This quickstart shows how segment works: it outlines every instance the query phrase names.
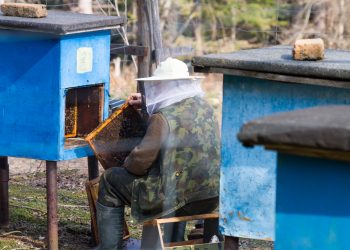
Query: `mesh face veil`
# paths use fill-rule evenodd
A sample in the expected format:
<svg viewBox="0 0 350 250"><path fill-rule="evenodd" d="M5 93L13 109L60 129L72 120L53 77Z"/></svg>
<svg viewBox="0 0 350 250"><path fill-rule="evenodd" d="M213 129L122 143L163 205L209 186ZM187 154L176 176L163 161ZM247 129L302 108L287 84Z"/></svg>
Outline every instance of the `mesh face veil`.
<svg viewBox="0 0 350 250"><path fill-rule="evenodd" d="M198 96L203 97L204 94L201 88L199 79L194 80L192 79L183 79L181 80L177 80L155 81L149 82L144 84L145 90L145 95L147 111L149 115L151 115L159 111L160 109L181 101L187 98Z"/></svg>

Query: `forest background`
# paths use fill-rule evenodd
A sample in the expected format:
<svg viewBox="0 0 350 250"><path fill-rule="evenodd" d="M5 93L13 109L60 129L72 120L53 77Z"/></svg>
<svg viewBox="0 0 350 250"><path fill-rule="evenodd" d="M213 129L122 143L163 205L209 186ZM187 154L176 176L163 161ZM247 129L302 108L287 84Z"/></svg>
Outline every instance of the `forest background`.
<svg viewBox="0 0 350 250"><path fill-rule="evenodd" d="M350 22L346 21L350 13L350 0L158 0L159 4L161 25L160 29L162 34L164 47L176 47L189 46L193 48L193 53L184 58L188 63L192 56L213 53L231 52L242 49L262 47L282 44L291 46L297 38L310 38L319 37L324 39L327 48L350 49ZM135 0L0 0L0 2L25 2L46 4L49 9L57 9L90 14L91 13L106 15L124 15L128 17L128 24L122 29L114 30L112 42L122 47L128 44L137 44L136 38L137 28L137 4ZM125 98L130 92L135 91L134 77L137 72L131 57L119 57L111 59L111 95L115 98ZM220 78L214 78L209 77L208 82L221 83ZM222 87L217 85L215 93ZM214 101L214 105L219 105L218 101Z"/></svg>
<svg viewBox="0 0 350 250"><path fill-rule="evenodd" d="M161 27L164 47L173 47L190 46L195 50L189 56L213 53L230 52L241 49L268 46L282 44L291 45L298 38L308 38L319 37L324 39L327 48L350 49L349 35L350 29L350 23L346 21L350 11L350 0L159 0ZM113 36L113 42L123 47L126 43L137 44L136 38L137 26L137 8L135 0L0 0L0 3L5 1L39 3L46 4L49 9L58 9L84 13L94 13L106 15L124 15L128 17L128 25L122 30L115 30ZM131 57L123 57L111 61L114 69L111 76L112 80L112 96L124 98L129 92L134 90L133 77L136 70L129 67L132 63Z"/></svg>

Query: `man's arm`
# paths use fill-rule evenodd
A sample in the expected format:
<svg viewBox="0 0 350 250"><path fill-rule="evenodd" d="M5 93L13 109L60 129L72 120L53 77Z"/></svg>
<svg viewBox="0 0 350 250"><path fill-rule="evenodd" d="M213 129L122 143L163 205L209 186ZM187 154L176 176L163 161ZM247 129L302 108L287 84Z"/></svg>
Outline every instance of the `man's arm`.
<svg viewBox="0 0 350 250"><path fill-rule="evenodd" d="M148 169L152 166L152 164L157 158L159 154L162 145L168 136L169 134L169 126L166 120L162 115L158 113L151 116L149 120L148 128L144 137L138 146L133 149L129 155L125 160L123 166L131 173L137 175L143 175L147 174Z"/></svg>

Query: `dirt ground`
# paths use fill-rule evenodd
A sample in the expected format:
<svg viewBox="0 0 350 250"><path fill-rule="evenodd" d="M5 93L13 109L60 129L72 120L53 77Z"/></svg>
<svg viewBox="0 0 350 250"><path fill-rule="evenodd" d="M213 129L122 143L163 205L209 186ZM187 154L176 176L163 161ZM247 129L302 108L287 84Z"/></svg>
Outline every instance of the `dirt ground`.
<svg viewBox="0 0 350 250"><path fill-rule="evenodd" d="M46 243L46 199L45 190L46 186L45 171L45 162L36 160L9 158L11 172L10 177L10 195L11 225L9 229L4 230L0 230L0 250L19 249L45 249ZM85 182L88 176L87 169L87 158L59 163L58 182L59 197L58 201L59 215L59 239L60 249L92 249L94 245L91 241L90 221L88 205L85 192ZM270 242L242 239L240 239L240 250L272 250L274 244ZM134 223L130 215L129 208L126 212L126 216L131 234L133 238L140 239L142 227ZM193 225L188 226L189 231ZM104 171L100 168L100 172Z"/></svg>

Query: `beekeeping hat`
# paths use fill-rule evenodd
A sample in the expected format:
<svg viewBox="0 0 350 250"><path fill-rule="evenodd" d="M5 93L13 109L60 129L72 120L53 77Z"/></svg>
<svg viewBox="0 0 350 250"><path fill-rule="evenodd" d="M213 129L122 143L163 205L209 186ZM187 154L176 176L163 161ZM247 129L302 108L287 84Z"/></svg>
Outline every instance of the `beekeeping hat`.
<svg viewBox="0 0 350 250"><path fill-rule="evenodd" d="M170 57L165 60L165 61L161 62L151 77L141 78L135 79L138 81L161 81L182 80L186 80L186 79L190 80L195 80L205 78L201 76L190 76L189 73L187 65L183 62L177 59L175 59Z"/></svg>

